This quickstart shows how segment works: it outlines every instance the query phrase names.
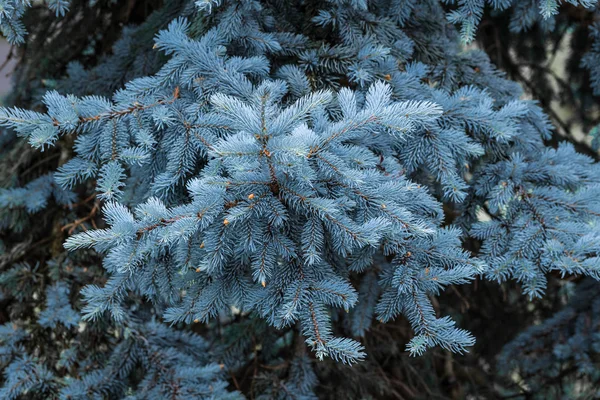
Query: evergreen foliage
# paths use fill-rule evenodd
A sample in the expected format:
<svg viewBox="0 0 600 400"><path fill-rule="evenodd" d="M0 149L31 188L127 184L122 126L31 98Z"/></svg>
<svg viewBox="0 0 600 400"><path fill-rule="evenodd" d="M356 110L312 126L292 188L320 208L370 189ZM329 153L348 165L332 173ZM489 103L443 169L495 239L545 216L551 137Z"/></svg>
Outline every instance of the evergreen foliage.
<svg viewBox="0 0 600 400"><path fill-rule="evenodd" d="M4 243L0 260L0 286L8 317L0 329L0 367L3 372L1 398L296 398L326 397L325 379L379 367L380 349L370 346L372 334L407 321L411 332L386 338L391 358L403 353L426 358L437 347L461 357L476 345L468 311L456 309L448 293L479 284L510 289L522 309L542 302L568 280L582 280L562 311L554 307L540 324L526 329L507 344L497 360L502 395L550 396L557 380L566 395L593 396L598 375L597 348L598 280L600 276L600 169L592 146L585 156L570 142L553 143L557 133L543 103L524 99L522 88L497 69L483 50L463 46L474 39L487 6L492 15L506 11L515 36L538 26L550 36L560 19L559 1L399 0L345 1L172 0L137 26L124 28L111 53L100 55L93 66L66 59L63 74L45 82L49 89L29 106L0 107L4 166L26 157L42 157L37 165L22 161L1 177L0 226ZM19 20L29 2L5 2L0 25L10 42L22 43L24 30ZM381 376L372 390L364 377L345 388L347 397L383 397L393 391ZM596 27L591 29L592 42L580 66L589 69L593 95L598 91ZM572 0L569 8L593 10L596 1ZM47 2L58 17L68 11L67 2ZM520 390L510 388L518 374Z"/></svg>
<svg viewBox="0 0 600 400"><path fill-rule="evenodd" d="M505 347L498 361L501 372L506 375L518 371L521 380L528 386L527 391L535 398L546 398L560 395L552 384L554 380L558 380L568 393L577 393L577 398L595 398L598 394L598 388L596 384L598 377L598 370L594 362L599 350L598 321L600 301L597 283L590 280L580 284L565 308L539 325L528 328Z"/></svg>
<svg viewBox="0 0 600 400"><path fill-rule="evenodd" d="M32 6L32 2L28 0L3 0L0 4L0 29L4 37L12 44L19 44L24 43L27 31L21 19L27 8ZM45 2L48 8L58 16L63 16L69 9L69 0L46 0Z"/></svg>

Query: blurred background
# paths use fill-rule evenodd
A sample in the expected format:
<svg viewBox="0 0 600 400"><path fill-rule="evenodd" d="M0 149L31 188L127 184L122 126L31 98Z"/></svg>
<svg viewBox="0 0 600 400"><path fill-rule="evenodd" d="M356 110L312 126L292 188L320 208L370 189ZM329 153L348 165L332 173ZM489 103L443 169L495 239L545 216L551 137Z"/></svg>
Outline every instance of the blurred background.
<svg viewBox="0 0 600 400"><path fill-rule="evenodd" d="M2 67L0 70L0 102L4 98L11 88L11 75L17 63L16 58L12 54L12 47L3 37L0 41L0 66Z"/></svg>

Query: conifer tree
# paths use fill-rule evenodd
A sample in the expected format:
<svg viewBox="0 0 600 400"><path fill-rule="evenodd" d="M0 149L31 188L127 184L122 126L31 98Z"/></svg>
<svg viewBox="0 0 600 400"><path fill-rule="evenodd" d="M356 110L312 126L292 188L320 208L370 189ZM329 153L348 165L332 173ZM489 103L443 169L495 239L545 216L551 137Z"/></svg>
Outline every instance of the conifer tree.
<svg viewBox="0 0 600 400"><path fill-rule="evenodd" d="M473 47L480 31L509 20L507 37L527 37L529 29L543 46L556 40L562 30L578 23L569 13L595 14L595 0L574 0L562 8L559 1L409 0L215 0L147 2L145 11L121 13L111 2L50 1L37 18L76 27L88 18L107 29L86 30L81 53L66 52L58 67L28 64L28 49L20 50L28 73L16 73L13 104L0 108L2 180L0 192L0 300L7 306L0 327L1 398L96 398L334 398L420 397L503 396L595 396L598 375L597 310L600 269L600 172L593 119L581 110L583 126L590 128L588 142L575 140L550 104L536 98L537 91L554 90L509 68L510 79L489 60L514 48L509 67L527 58L526 45L500 44L494 57L487 30ZM26 27L30 2L1 1L0 26L8 41L18 46L41 39L36 26ZM598 93L596 26L590 26L588 48L579 53L579 71L588 70L591 89L571 92L583 105ZM482 328L480 322L503 314L502 307L515 313L509 338L490 340L499 325ZM461 371L460 391L441 381L437 358L444 358L444 376L458 380L453 361ZM129 18L138 25L120 28L118 40L112 30ZM434 372L427 380L409 370ZM112 51L97 42L112 40ZM485 366L478 376L472 365Z"/></svg>

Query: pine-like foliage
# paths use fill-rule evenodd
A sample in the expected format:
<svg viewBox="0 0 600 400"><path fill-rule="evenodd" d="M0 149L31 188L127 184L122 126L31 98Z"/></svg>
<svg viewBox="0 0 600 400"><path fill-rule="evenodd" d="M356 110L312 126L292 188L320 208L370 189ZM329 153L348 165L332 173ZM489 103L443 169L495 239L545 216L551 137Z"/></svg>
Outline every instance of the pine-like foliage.
<svg viewBox="0 0 600 400"><path fill-rule="evenodd" d="M558 277L588 276L590 282L600 278L600 166L567 143L549 147L553 126L538 102L522 99L520 86L504 78L481 50L467 49L460 43L472 41L487 4L495 11L511 9L511 29L522 32L538 22L549 26L559 2L487 1L440 2L436 0L306 1L209 0L169 3L138 27L125 29L112 54L101 58L94 69L72 62L55 90L46 91L37 109L0 107L0 125L7 128L5 141L61 160L58 168L24 181L15 172L0 191L0 229L23 236L12 240L1 265L0 284L14 315L0 327L2 398L176 398L237 398L245 394L262 398L313 398L318 395L318 366L328 357L344 365L370 362L364 343L372 329L401 317L413 330L403 347L413 357L435 347L463 355L472 348L476 338L454 321L464 317L444 305L443 290L484 280L496 282L516 281L528 299L539 299ZM594 335L584 333L587 313L574 304L540 326L527 330L504 350L504 374L532 371L536 382L572 363L584 374L594 374ZM29 262L17 243L36 231L34 220L46 210L61 210L48 224L69 235L62 250L56 246L36 264ZM552 339L535 340L558 323L578 352ZM60 340L60 350L40 350L27 339L41 340L48 331ZM240 385L235 374L251 363L252 385ZM534 352L530 360L508 363L525 348ZM593 7L594 1L569 1L574 6ZM61 15L67 4L49 3ZM594 47L584 66L593 68ZM537 356L536 345L554 355ZM21 11L4 20L16 24ZM81 207L88 207L87 216L75 216ZM582 288L584 299L596 292ZM37 308L24 305L42 299ZM446 22L460 23L460 32Z"/></svg>
<svg viewBox="0 0 600 400"><path fill-rule="evenodd" d="M484 14L485 7L488 6L495 11L502 11L511 8L512 13L509 26L512 31L518 32L530 29L536 24L540 24L546 29L552 30L555 22L553 18L559 11L559 7L563 2L559 0L448 0L444 0L445 3L452 4L456 4L456 8L448 13L448 21L460 24L460 32L463 41L470 42L475 39L477 28ZM564 2L576 6L581 6L587 8L593 8L596 4L598 0L567 0Z"/></svg>
<svg viewBox="0 0 600 400"><path fill-rule="evenodd" d="M600 337L598 336L600 304L599 287L596 281L586 280L579 285L566 307L555 315L538 325L528 328L505 347L498 361L500 371L505 375L517 373L521 382L527 387L526 393L534 398L544 398L576 394L577 398L594 398L599 394L596 382L598 378L598 370L595 361L600 350ZM560 387L560 391L555 390Z"/></svg>
<svg viewBox="0 0 600 400"><path fill-rule="evenodd" d="M2 0L0 3L0 29L4 37L12 44L21 44L25 42L26 29L21 19L28 8L32 6L31 0ZM70 0L45 0L47 7L58 16L63 16L69 9Z"/></svg>

